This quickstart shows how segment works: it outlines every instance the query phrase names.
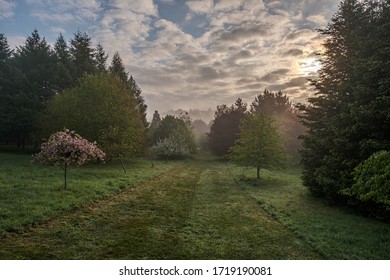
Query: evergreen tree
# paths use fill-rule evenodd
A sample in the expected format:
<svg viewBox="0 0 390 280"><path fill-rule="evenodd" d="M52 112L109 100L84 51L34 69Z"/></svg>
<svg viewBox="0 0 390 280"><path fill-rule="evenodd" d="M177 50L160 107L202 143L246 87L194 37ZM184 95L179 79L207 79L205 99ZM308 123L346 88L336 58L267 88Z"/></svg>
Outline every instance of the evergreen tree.
<svg viewBox="0 0 390 280"><path fill-rule="evenodd" d="M92 41L90 37L89 37L87 33L82 33L79 31L74 34L74 38L70 41L70 51L74 67L73 78L76 81L84 75L87 74L92 74L97 72L97 67L95 57L95 50L92 45Z"/></svg>
<svg viewBox="0 0 390 280"><path fill-rule="evenodd" d="M390 1L377 1L343 0L340 5L339 9L326 29L320 31L326 38L324 45L325 50L322 56L322 68L319 72L319 79L313 82L316 92L316 96L309 99L309 105L300 107L303 113L302 120L308 129L308 133L303 138L302 163L304 168L303 175L304 184L315 193L333 199L341 199L340 190L350 187L353 183L353 171L356 166L378 150L390 150L390 97L390 47Z"/></svg>
<svg viewBox="0 0 390 280"><path fill-rule="evenodd" d="M115 52L113 57L112 60L110 68L109 66L109 71L112 75L116 75L117 76L121 79L123 83L127 83L129 78L122 60L118 52Z"/></svg>
<svg viewBox="0 0 390 280"><path fill-rule="evenodd" d="M23 148L27 141L32 139L37 128L37 120L45 105L55 94L55 82L56 62L54 53L44 38L42 40L37 30L34 30L31 35L26 40L23 46L18 47L10 64L10 69L13 74L8 76L8 90L4 92L5 98L4 104L2 109L4 121L2 126L10 142L16 142L17 146Z"/></svg>
<svg viewBox="0 0 390 280"><path fill-rule="evenodd" d="M99 43L96 48L95 53L95 58L97 70L100 73L106 73L107 71L107 62L108 56L105 52L103 46Z"/></svg>
<svg viewBox="0 0 390 280"><path fill-rule="evenodd" d="M158 111L156 109L155 112L154 112L152 120L149 127L151 131L153 131L158 127L161 122L161 118Z"/></svg>
<svg viewBox="0 0 390 280"><path fill-rule="evenodd" d="M140 113L145 129L149 126L149 122L148 124L146 117L147 111L147 106L143 97L141 88L137 85L136 81L134 80L132 76L131 75L128 81L128 84L135 97L137 104L138 109Z"/></svg>
<svg viewBox="0 0 390 280"><path fill-rule="evenodd" d="M74 71L72 63L71 55L67 44L62 34L60 33L59 37L58 37L54 46L54 49L57 61L57 69L56 74L57 78L56 80L56 84L58 91L63 91L61 90L67 89L74 86L75 82L73 79L72 74Z"/></svg>
<svg viewBox="0 0 390 280"><path fill-rule="evenodd" d="M245 116L247 105L243 103L240 97L230 108L225 105L217 106L217 110L215 113L215 118L211 126L210 131L208 135L208 142L210 151L217 155L226 155L238 137L239 130L241 118Z"/></svg>

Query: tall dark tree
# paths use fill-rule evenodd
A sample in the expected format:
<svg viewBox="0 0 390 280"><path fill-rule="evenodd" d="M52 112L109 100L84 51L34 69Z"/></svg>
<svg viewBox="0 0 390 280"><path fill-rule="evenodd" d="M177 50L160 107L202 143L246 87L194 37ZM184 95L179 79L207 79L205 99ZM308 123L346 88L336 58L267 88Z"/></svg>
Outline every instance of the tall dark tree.
<svg viewBox="0 0 390 280"><path fill-rule="evenodd" d="M77 80L86 74L92 74L97 72L97 67L95 57L95 50L92 45L92 41L91 37L89 37L87 33L83 33L79 31L74 34L74 38L70 42L70 51L72 59L74 65L74 69L73 76L74 80Z"/></svg>
<svg viewBox="0 0 390 280"><path fill-rule="evenodd" d="M55 43L54 47L57 63L56 79L56 83L58 91L61 91L65 89L71 88L75 82L71 74L74 72L71 55L67 44L61 32Z"/></svg>
<svg viewBox="0 0 390 280"><path fill-rule="evenodd" d="M149 127L151 131L155 130L158 127L161 122L161 118L159 113L156 109L155 112L154 112L152 120L150 124L150 127Z"/></svg>
<svg viewBox="0 0 390 280"><path fill-rule="evenodd" d="M352 172L359 163L368 158L376 151L390 149L390 63L390 12L390 2L385 0L373 1L343 0L340 5L339 10L334 16L330 24L320 33L327 37L324 44L325 50L322 56L322 68L319 72L319 79L313 82L316 92L316 96L309 99L309 105L301 107L303 114L302 119L308 130L307 135L303 137L302 162L304 168L303 175L304 184L314 193L325 196L331 199L341 199L340 191L351 186L353 182Z"/></svg>
<svg viewBox="0 0 390 280"><path fill-rule="evenodd" d="M146 117L147 111L147 106L143 97L141 88L137 85L136 81L134 80L132 76L131 75L128 81L128 85L134 94L134 96L136 100L138 109L140 113L145 129L149 126L149 122L148 124Z"/></svg>
<svg viewBox="0 0 390 280"><path fill-rule="evenodd" d="M255 114L260 114L268 116L282 115L292 110L292 104L288 97L280 91L276 93L271 92L265 89L263 93L256 96L254 101L251 105L250 111Z"/></svg>
<svg viewBox="0 0 390 280"><path fill-rule="evenodd" d="M112 60L111 64L109 68L109 72L114 75L118 76L123 82L123 83L127 83L128 79L129 79L128 74L125 69L124 63L123 62L118 52L115 52L113 57Z"/></svg>
<svg viewBox="0 0 390 280"><path fill-rule="evenodd" d="M243 103L240 98L230 107L223 105L217 106L217 110L215 113L215 118L211 126L210 131L208 135L208 139L209 147L210 151L217 155L226 155L229 150L234 144L238 137L238 134L240 130L240 121L245 115L247 109L247 105Z"/></svg>
<svg viewBox="0 0 390 280"><path fill-rule="evenodd" d="M3 125L9 138L8 140L12 142L16 142L18 147L24 147L27 140L30 140L36 130L37 119L45 106L55 93L55 82L56 62L54 53L44 38L42 40L37 30L34 30L31 35L26 40L24 45L17 48L11 63L11 67L13 74L8 77L8 81L11 85L6 95L2 111L5 118Z"/></svg>
<svg viewBox="0 0 390 280"><path fill-rule="evenodd" d="M107 63L108 55L106 54L104 49L103 46L99 43L96 48L95 53L95 58L97 70L100 73L106 73L107 71Z"/></svg>

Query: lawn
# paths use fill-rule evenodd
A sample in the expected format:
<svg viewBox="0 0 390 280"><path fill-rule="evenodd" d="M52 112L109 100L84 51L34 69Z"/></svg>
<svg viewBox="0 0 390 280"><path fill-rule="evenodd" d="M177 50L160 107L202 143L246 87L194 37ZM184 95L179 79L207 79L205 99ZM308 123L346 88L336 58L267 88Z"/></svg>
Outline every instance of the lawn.
<svg viewBox="0 0 390 280"><path fill-rule="evenodd" d="M0 157L0 259L390 259L390 224L367 218L314 197L303 187L299 175L299 170L273 171L262 170L260 180L255 180L256 170L242 168L206 154L201 154L190 160L166 163L155 161L153 168L148 160L126 160L127 174L123 172L120 162L112 162L102 165L90 164L80 168L72 168L69 172L69 189L64 191L62 169L31 165L30 156L2 153Z"/></svg>
<svg viewBox="0 0 390 280"><path fill-rule="evenodd" d="M255 180L255 170L236 166L228 163L228 169L245 192L255 199L262 208L268 212L270 216L281 223L314 247L327 259L390 259L390 224L362 216L350 209L330 204L322 199L313 197L306 188L302 186L299 167L285 171L277 171L261 170L261 180Z"/></svg>
<svg viewBox="0 0 390 280"><path fill-rule="evenodd" d="M46 167L31 163L32 155L9 153L0 153L0 237L6 232L17 232L45 221L60 214L113 195L138 184L172 168L177 162L166 163L157 161L153 162L155 167L151 168L151 162L144 160L126 160L124 163L128 172L125 174L119 161L114 161L103 164L92 163L79 167L70 167L68 171L68 190L63 190L64 178L63 169L56 167Z"/></svg>

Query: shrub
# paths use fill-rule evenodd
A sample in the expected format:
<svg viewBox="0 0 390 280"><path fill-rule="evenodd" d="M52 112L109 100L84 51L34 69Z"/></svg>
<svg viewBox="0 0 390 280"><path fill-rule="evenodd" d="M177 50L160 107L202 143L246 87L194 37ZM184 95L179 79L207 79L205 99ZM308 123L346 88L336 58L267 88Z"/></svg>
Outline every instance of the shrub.
<svg viewBox="0 0 390 280"><path fill-rule="evenodd" d="M381 151L374 154L355 168L353 173L354 179L354 183L351 188L343 190L342 193L350 197L358 203L363 205L372 214L380 215L381 216L390 213L390 151Z"/></svg>

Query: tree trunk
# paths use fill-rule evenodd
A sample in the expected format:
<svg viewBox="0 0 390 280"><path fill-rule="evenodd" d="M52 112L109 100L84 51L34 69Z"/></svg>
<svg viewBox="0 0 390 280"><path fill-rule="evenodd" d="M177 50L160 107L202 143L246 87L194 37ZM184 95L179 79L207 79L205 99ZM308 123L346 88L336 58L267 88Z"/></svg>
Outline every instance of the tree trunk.
<svg viewBox="0 0 390 280"><path fill-rule="evenodd" d="M257 179L260 179L260 166L257 166Z"/></svg>
<svg viewBox="0 0 390 280"><path fill-rule="evenodd" d="M67 163L65 163L64 168L64 189L67 189Z"/></svg>
<svg viewBox="0 0 390 280"><path fill-rule="evenodd" d="M121 156L120 158L121 164L124 172L126 175L126 169L123 162Z"/></svg>

